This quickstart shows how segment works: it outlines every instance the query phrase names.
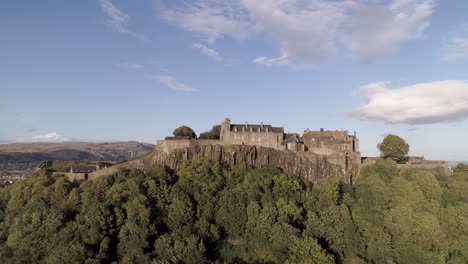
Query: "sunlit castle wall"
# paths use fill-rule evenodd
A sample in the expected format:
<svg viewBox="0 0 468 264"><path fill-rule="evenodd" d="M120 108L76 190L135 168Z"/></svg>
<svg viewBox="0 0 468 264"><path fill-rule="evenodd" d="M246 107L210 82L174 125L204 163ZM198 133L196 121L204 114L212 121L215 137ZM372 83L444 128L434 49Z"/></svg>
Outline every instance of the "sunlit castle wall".
<svg viewBox="0 0 468 264"><path fill-rule="evenodd" d="M231 124L230 119L226 118L222 123L221 127L220 140L222 144L227 145L250 145L257 146L268 147L281 150L285 148L281 144L284 138L284 129L281 127L273 127L270 125L265 125Z"/></svg>

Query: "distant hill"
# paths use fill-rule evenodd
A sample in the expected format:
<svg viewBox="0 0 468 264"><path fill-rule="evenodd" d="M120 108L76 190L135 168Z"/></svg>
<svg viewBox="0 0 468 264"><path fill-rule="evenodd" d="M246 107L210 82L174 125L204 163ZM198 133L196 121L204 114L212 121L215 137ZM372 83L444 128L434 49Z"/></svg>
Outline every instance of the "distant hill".
<svg viewBox="0 0 468 264"><path fill-rule="evenodd" d="M468 164L468 161L448 161L448 164L451 166L455 166L461 163Z"/></svg>
<svg viewBox="0 0 468 264"><path fill-rule="evenodd" d="M122 142L100 143L78 142L66 142L62 143L17 143L0 145L0 162L37 162L47 160L79 160L102 161L114 161L131 159L133 154L133 158L145 155L153 149L154 145L148 143L134 142Z"/></svg>

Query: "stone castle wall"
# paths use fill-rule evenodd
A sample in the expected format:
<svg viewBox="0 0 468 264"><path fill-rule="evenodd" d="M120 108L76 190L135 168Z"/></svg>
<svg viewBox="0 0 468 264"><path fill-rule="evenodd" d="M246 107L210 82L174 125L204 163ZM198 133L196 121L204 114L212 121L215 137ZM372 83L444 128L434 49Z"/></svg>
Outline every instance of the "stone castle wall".
<svg viewBox="0 0 468 264"><path fill-rule="evenodd" d="M319 154L324 155L329 155L337 153L346 153L359 152L359 144L358 139L352 136L349 136L347 131L306 131L302 137L304 144L308 147L309 151Z"/></svg>
<svg viewBox="0 0 468 264"><path fill-rule="evenodd" d="M276 149L280 149L281 143L283 139L283 133L263 132L251 132L245 131L235 132L231 131L225 134L221 141L223 145L255 145L273 148Z"/></svg>
<svg viewBox="0 0 468 264"><path fill-rule="evenodd" d="M231 126L230 119L225 119L221 125L220 140L221 144L226 145L248 145L268 147L276 149L281 149L281 143L283 140L284 135L282 131L280 132L275 131L269 126L257 125L253 126L245 125L241 125Z"/></svg>
<svg viewBox="0 0 468 264"><path fill-rule="evenodd" d="M451 175L452 171L450 167L447 162L441 163L436 163L429 161L428 163L416 164L400 164L398 165L401 170L423 170L428 171L434 174L435 175Z"/></svg>
<svg viewBox="0 0 468 264"><path fill-rule="evenodd" d="M172 140L158 140L155 149L160 152L169 153L177 149L192 147L197 146L216 145L222 143L218 140L204 139L176 139Z"/></svg>
<svg viewBox="0 0 468 264"><path fill-rule="evenodd" d="M405 164L398 164L399 170L425 170L430 172L436 175L452 175L452 170L448 163L449 162L438 160L427 160L423 157L418 157L410 156ZM375 164L375 162L382 158L378 157L366 157L362 159L361 167L367 166Z"/></svg>

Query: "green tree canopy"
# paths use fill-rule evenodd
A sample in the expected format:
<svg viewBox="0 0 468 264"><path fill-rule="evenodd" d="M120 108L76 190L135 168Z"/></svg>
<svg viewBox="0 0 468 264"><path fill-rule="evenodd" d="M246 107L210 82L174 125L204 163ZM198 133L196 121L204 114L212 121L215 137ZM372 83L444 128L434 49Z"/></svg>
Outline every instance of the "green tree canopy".
<svg viewBox="0 0 468 264"><path fill-rule="evenodd" d="M183 137L196 138L196 135L192 128L191 128L187 126L180 126L173 131L173 135L177 137Z"/></svg>
<svg viewBox="0 0 468 264"><path fill-rule="evenodd" d="M216 161L196 157L181 166L175 173L157 165L146 170L121 169L113 174L77 184L69 182L65 177L44 172L0 190L0 263L334 263L353 264L376 263L410 263L447 264L466 263L468 256L468 171L454 172L451 176L433 175L428 171L400 170L394 160L381 158L374 164L364 167L354 185L348 186L332 176L313 184L300 178L285 174L275 167L253 168L242 167L226 168Z"/></svg>
<svg viewBox="0 0 468 264"><path fill-rule="evenodd" d="M214 125L211 130L201 133L199 138L202 139L218 139L220 138L221 126L219 125Z"/></svg>
<svg viewBox="0 0 468 264"><path fill-rule="evenodd" d="M386 136L382 142L378 144L378 148L381 153L381 157L386 159L390 159L396 161L397 163L401 163L404 162L409 151L409 145L400 136L390 134Z"/></svg>

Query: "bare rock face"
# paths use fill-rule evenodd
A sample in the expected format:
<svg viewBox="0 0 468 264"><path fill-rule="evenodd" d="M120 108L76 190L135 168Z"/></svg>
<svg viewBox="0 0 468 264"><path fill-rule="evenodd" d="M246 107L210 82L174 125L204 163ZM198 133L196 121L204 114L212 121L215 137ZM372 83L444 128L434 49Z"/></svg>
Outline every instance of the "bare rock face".
<svg viewBox="0 0 468 264"><path fill-rule="evenodd" d="M176 171L180 168L185 161L198 157L207 158L218 162L227 168L232 168L238 166L258 167L271 166L280 168L288 174L303 177L313 183L317 182L324 178L336 176L343 182L348 183L352 183L353 179L359 172L359 164L360 160L355 160L343 155L341 165L330 162L326 156L316 154L309 152L309 153L275 150L277 149L256 146L238 145L208 145L204 146L196 146L185 148L177 149L169 153L154 151L150 164L158 164L167 166Z"/></svg>

